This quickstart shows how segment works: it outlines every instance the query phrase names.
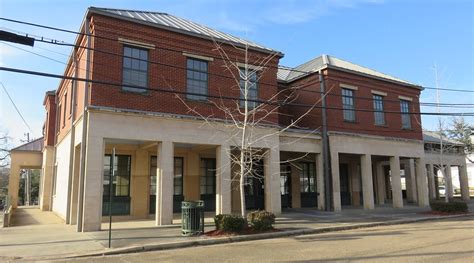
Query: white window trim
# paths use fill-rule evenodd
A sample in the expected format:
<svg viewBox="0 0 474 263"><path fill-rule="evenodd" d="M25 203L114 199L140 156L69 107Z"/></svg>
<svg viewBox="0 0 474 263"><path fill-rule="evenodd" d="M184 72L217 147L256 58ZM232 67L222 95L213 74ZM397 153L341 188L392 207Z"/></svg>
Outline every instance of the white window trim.
<svg viewBox="0 0 474 263"><path fill-rule="evenodd" d="M139 47L147 49L155 49L155 45L153 44L146 43L138 41L122 38L118 38L118 41L121 43L128 45Z"/></svg>
<svg viewBox="0 0 474 263"><path fill-rule="evenodd" d="M214 58L200 55L188 53L186 52L182 52L182 55L187 56L185 57L193 58L206 61L214 61Z"/></svg>
<svg viewBox="0 0 474 263"><path fill-rule="evenodd" d="M403 96L401 96L401 95L397 97L402 100L411 101L409 102L413 101L413 99L409 97Z"/></svg>
<svg viewBox="0 0 474 263"><path fill-rule="evenodd" d="M385 92L383 92L375 90L371 90L371 93L377 95L383 96L387 96L387 93Z"/></svg>
<svg viewBox="0 0 474 263"><path fill-rule="evenodd" d="M257 66L249 64L237 62L237 66L240 68L245 69L246 67L251 70L262 71L263 69L263 67L259 66Z"/></svg>
<svg viewBox="0 0 474 263"><path fill-rule="evenodd" d="M351 85L347 84L345 84L341 83L340 86L342 88L354 90L358 90L358 87L356 86Z"/></svg>

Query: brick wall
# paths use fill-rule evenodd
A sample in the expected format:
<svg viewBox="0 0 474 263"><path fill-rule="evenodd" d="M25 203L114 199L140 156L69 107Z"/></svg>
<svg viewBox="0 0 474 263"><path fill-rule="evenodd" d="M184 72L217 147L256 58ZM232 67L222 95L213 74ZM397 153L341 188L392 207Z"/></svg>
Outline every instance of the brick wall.
<svg viewBox="0 0 474 263"><path fill-rule="evenodd" d="M47 94L44 101L43 105L45 106L46 114L45 122L44 127L44 138L45 142L44 145L47 146L54 146L55 131L56 123L56 110L55 95L51 95Z"/></svg>
<svg viewBox="0 0 474 263"><path fill-rule="evenodd" d="M94 35L115 39L121 38L155 45L155 49L148 49L148 87L182 92L186 92L186 57L183 52L191 53L197 55L220 58L215 45L212 41L173 32L117 19L99 15L93 15L92 19L93 31ZM145 94L140 94L123 91L120 87L98 84L92 84L91 99L91 105L146 111L197 116L201 115L226 119L226 115L217 107L213 103L229 108L236 109L235 101L209 98L209 102L198 102L186 99L185 95L179 95L154 91L149 91ZM223 96L239 98L240 94L238 83L226 67L223 59L215 59L208 62L208 95L213 96ZM122 83L122 57L94 51L93 58L93 79L103 81ZM259 88L259 99L268 100L278 91L276 75L279 58L275 56L260 73ZM94 38L94 49L123 55L123 44L118 41L112 41L100 38ZM245 62L245 53L227 45L222 45L225 51L231 59L237 62ZM269 55L264 53L249 51L249 64L258 65L260 61ZM278 123L278 113L267 116L266 121L270 123ZM238 70L233 67L232 72L234 76L238 76ZM191 112L190 108L196 110L198 114ZM178 51L171 51L166 49L173 49ZM178 99L178 95L183 101Z"/></svg>
<svg viewBox="0 0 474 263"><path fill-rule="evenodd" d="M356 122L351 122L343 121L343 110L331 109L327 110L328 121L327 123L329 131L347 132L383 136L422 140L421 118L419 114L411 115L411 129L402 129L400 110L400 96L411 98L410 107L410 112L420 112L419 103L420 90L414 88L340 71L333 69L328 69L323 72L325 79L325 83L326 89L329 93L326 99L328 108L342 108L341 84L356 86L358 90L354 90L355 104L355 109L366 109L370 112L356 111ZM398 113L385 113L385 119L386 125L381 126L375 125L373 109L372 90L382 92L387 94L384 98L384 111ZM319 84L309 84L305 89L317 91L313 94L305 91L298 91L299 95L294 103L311 104L320 99L319 88ZM321 109L316 109L304 117L300 125L311 129L315 129L322 126L321 113ZM286 85L288 86L297 86L306 81L309 83L316 81L318 75L314 74ZM292 106L284 110L291 112L292 118L294 119L303 112L303 108Z"/></svg>

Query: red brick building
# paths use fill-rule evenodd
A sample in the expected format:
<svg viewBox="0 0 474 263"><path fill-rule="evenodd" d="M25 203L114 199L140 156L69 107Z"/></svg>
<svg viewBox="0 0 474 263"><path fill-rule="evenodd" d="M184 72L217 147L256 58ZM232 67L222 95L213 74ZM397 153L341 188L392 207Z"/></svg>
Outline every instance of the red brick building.
<svg viewBox="0 0 474 263"><path fill-rule="evenodd" d="M245 100L250 106L252 125L249 137L254 148L265 154L255 167L259 180L249 180L245 188L247 209L263 209L279 214L283 208L314 207L339 211L342 205L363 205L367 210L389 201L396 207L403 207L401 168L410 190L408 201L426 206L428 202L419 107L420 86L329 56L323 55L293 69L279 66L281 52L169 14L152 12L98 8L87 9L71 58L63 74L89 81L62 80L55 94L46 96L45 145L55 146L42 157L54 168L45 172L42 180L47 184L42 194L45 210L51 210L82 231L100 230L102 217L111 209L118 219L154 218L157 225L172 224L173 212L178 212L181 200L205 200L207 210L218 213L239 213L240 196L237 169L232 157L238 150L242 135L240 126ZM110 178L112 169L116 173L112 184L113 206L109 208ZM327 141L322 133L324 109L327 116ZM323 150L327 146L328 150L326 159Z"/></svg>

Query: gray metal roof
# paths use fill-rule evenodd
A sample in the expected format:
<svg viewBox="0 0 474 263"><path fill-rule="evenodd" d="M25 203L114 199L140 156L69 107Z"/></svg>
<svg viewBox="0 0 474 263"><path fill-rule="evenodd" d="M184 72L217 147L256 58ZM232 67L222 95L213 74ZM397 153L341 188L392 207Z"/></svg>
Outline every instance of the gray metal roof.
<svg viewBox="0 0 474 263"><path fill-rule="evenodd" d="M290 82L309 74L313 73L325 68L331 68L349 71L353 73L373 77L384 80L421 88L421 86L386 74L337 58L333 56L326 55L322 55L311 60L292 69L293 71L286 69L281 69L282 73L279 72L277 75L280 81ZM288 74L287 71L292 71Z"/></svg>
<svg viewBox="0 0 474 263"><path fill-rule="evenodd" d="M44 142L44 138L42 137L39 138L21 145L15 148L11 149L11 151L37 151L41 152L43 149Z"/></svg>
<svg viewBox="0 0 474 263"><path fill-rule="evenodd" d="M173 31L213 40L225 42L240 46L248 46L252 49L267 53L278 53L278 55L282 57L283 53L253 42L236 37L188 20L165 13L146 11L129 10L91 7L89 7L88 12L96 13L117 18L145 24Z"/></svg>
<svg viewBox="0 0 474 263"><path fill-rule="evenodd" d="M430 131L423 131L423 141L426 143L431 143L440 144L440 140L441 138L439 134L439 133L434 132ZM456 145L462 146L463 144L457 141L444 137L443 139L443 143L445 144Z"/></svg>

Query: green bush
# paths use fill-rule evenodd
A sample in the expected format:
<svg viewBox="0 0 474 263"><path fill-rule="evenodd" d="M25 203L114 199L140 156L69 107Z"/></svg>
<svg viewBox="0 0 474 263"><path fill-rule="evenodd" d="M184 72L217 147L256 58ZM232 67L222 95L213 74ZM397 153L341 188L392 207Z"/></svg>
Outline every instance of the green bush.
<svg viewBox="0 0 474 263"><path fill-rule="evenodd" d="M216 230L220 230L221 229L222 219L224 216L224 214L219 214L215 216L214 215L214 219Z"/></svg>
<svg viewBox="0 0 474 263"><path fill-rule="evenodd" d="M468 212L468 208L467 203L458 201L449 201L448 203L441 201L435 201L430 204L432 211L443 212L449 213L458 212Z"/></svg>
<svg viewBox="0 0 474 263"><path fill-rule="evenodd" d="M249 223L254 229L259 230L264 230L273 229L273 225L275 222L275 216L273 213L265 211L254 211L249 213L248 212L247 219Z"/></svg>
<svg viewBox="0 0 474 263"><path fill-rule="evenodd" d="M235 215L225 214L215 215L214 219L216 227L216 230L222 230L228 232L241 232L246 226L246 222L241 216Z"/></svg>

